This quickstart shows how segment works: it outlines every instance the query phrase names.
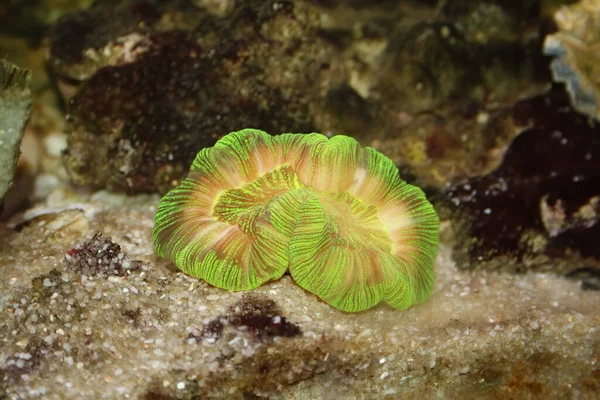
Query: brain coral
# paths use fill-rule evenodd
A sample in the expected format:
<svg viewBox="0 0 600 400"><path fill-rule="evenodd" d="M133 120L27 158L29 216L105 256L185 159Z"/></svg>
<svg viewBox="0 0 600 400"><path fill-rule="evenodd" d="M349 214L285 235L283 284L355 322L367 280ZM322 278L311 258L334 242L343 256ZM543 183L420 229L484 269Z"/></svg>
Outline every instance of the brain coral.
<svg viewBox="0 0 600 400"><path fill-rule="evenodd" d="M335 136L330 139L320 134L285 134L273 136L259 130L245 129L225 136L212 147L201 150L196 157L186 179L163 198L158 207L153 235L157 255L172 260L183 271L218 287L236 291L253 289L267 281L280 278L287 270L299 285L331 305L345 311L361 311L384 301L393 307L404 309L423 301L429 296L434 281L434 262L438 241L438 216L421 190L402 181L393 162L372 148L362 148L356 140L346 136Z"/></svg>

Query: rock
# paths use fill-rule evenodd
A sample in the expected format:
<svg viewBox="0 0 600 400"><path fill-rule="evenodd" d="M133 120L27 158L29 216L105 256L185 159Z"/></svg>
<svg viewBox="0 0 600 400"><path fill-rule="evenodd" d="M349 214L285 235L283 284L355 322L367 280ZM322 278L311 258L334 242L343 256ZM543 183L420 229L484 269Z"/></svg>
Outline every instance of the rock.
<svg viewBox="0 0 600 400"><path fill-rule="evenodd" d="M129 274L133 271L140 268L140 262L131 260L125 253L121 251L121 247L109 238L104 238L100 232L96 232L93 236L88 236L83 243L68 250L62 263L65 269L75 270L82 275L101 278L113 275L118 276L125 276Z"/></svg>
<svg viewBox="0 0 600 400"><path fill-rule="evenodd" d="M484 122L513 102L524 92L536 92L546 76L546 62L539 53L540 37L530 32L530 26L541 23L529 1L520 5L506 5L490 1L483 4L450 2L439 10L419 1L400 6L388 2L353 4L341 4L336 8L319 8L304 2L260 2L247 0L238 2L125 1L115 7L99 6L63 17L52 32L49 63L69 104L69 148L65 160L74 183L131 193L169 190L183 175L196 153L227 133L247 127L261 128L275 133L287 131L352 135L368 146L376 138L396 161L411 170L423 183L440 187L460 173L482 170L480 152L497 147Z"/></svg>
<svg viewBox="0 0 600 400"><path fill-rule="evenodd" d="M20 153L19 149L25 126L31 110L30 71L18 68L4 60L0 60L0 178L0 213L2 209L5 194L12 185L18 158Z"/></svg>
<svg viewBox="0 0 600 400"><path fill-rule="evenodd" d="M331 61L332 46L318 37L318 19L315 13L301 4L286 2L241 2L224 18L215 16L202 9L178 2L143 2L129 1L118 7L98 7L64 17L54 29L50 54L50 64L59 77L84 81L69 105L70 121L66 166L75 183L135 193L139 192L168 191L182 177L199 150L214 143L221 136L244 127L253 127L278 132L308 132L314 130L313 115L323 107L323 83L321 77Z"/></svg>
<svg viewBox="0 0 600 400"><path fill-rule="evenodd" d="M37 42L41 40L49 27L64 13L75 9L89 6L94 0L33 0L28 2L10 1L0 3L0 34L7 34L11 36L19 36L27 38L30 42Z"/></svg>
<svg viewBox="0 0 600 400"><path fill-rule="evenodd" d="M590 257L595 265L600 261L600 252L595 240L600 234L600 126L589 123L586 117L573 110L565 93L557 91L517 103L513 108L513 118L516 125L529 126L516 137L505 152L501 165L492 173L468 179L454 185L446 192L450 209L457 213L454 218L458 225L466 224L467 236L457 242L458 253L466 252L463 261L471 260L471 266L483 265L487 268L500 268L511 271L532 268L551 268L555 271L564 273L576 269Z"/></svg>
<svg viewBox="0 0 600 400"><path fill-rule="evenodd" d="M579 282L583 290L600 290L600 272L597 268L589 267L583 267L573 271L566 275L567 277L571 279Z"/></svg>
<svg viewBox="0 0 600 400"><path fill-rule="evenodd" d="M516 133L510 125L495 124L517 100L545 92L549 78L548 61L539 51L543 37L536 28L547 24L538 1L506 2L490 0L476 2L459 0L440 2L360 2L362 1L316 1L324 6L321 17L324 34L343 51L343 65L349 77L328 93L327 113L322 113L317 127L320 132L344 132L386 153L406 172L415 176L420 185L444 190L450 182L496 169L504 151Z"/></svg>
<svg viewBox="0 0 600 400"><path fill-rule="evenodd" d="M600 45L600 0L582 0L577 3L562 7L555 13L555 20L558 27L558 32L548 35L544 42L544 53L554 58L551 64L551 68L554 80L564 84L569 94L572 105L580 112L600 120L600 81L598 77L600 73L600 53L597 49Z"/></svg>
<svg viewBox="0 0 600 400"><path fill-rule="evenodd" d="M178 12L177 2L171 1L162 2L156 1L118 1L111 4L97 5L63 15L52 28L50 34L49 63L54 73L60 77L73 81L84 81L90 78L99 68L110 65L119 65L133 60L137 52L147 50L143 46L139 49L145 34L152 31L162 31L174 28L173 23L166 22L160 26L160 17L165 15L167 21L172 20L178 21L180 28L190 28L194 26L183 17L192 19L199 17L198 10L193 7L183 6Z"/></svg>

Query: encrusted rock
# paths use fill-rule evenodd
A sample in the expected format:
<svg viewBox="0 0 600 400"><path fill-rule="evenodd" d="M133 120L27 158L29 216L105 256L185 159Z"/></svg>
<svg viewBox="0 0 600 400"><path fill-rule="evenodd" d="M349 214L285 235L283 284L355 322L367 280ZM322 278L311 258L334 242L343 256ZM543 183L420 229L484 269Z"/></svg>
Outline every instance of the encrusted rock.
<svg viewBox="0 0 600 400"><path fill-rule="evenodd" d="M318 15L300 3L281 1L241 1L225 18L217 17L201 9L178 2L130 2L115 8L103 6L64 17L55 29L50 52L50 64L64 82L74 78L85 82L69 103L70 124L66 165L74 182L133 193L169 190L180 179L199 150L214 143L220 136L245 127L254 127L273 132L306 132L314 130L313 113L322 108L323 75L331 63L332 46L318 37ZM113 24L121 19L128 21L115 30Z"/></svg>
<svg viewBox="0 0 600 400"><path fill-rule="evenodd" d="M125 253L121 251L121 247L109 238L104 238L101 233L97 232L92 236L88 236L83 243L67 251L67 253L62 263L65 269L75 271L76 273L91 277L124 276L139 268L142 262L136 261L132 261Z"/></svg>
<svg viewBox="0 0 600 400"><path fill-rule="evenodd" d="M455 220L459 225L467 221L467 238L457 243L458 253L466 252L476 265L484 261L487 268L498 266L506 270L523 270L529 268L546 268L550 263L555 271L568 272L579 267L589 256L599 262L600 254L597 239L600 235L600 209L598 205L600 193L600 126L589 123L586 117L572 110L565 92L552 92L545 95L522 101L512 109L516 125L530 126L517 136L506 151L501 165L492 173L460 182L447 191L450 207L459 212ZM559 264L558 259L567 260Z"/></svg>
<svg viewBox="0 0 600 400"><path fill-rule="evenodd" d="M19 36L25 37L33 43L37 43L42 40L50 25L54 23L58 18L66 12L76 9L89 6L94 0L36 0L27 2L15 1L4 1L0 2L0 27L1 34L7 34L14 37Z"/></svg>
<svg viewBox="0 0 600 400"><path fill-rule="evenodd" d="M227 327L233 328L233 332L229 332L228 343L241 332L247 332L249 336L261 340L265 340L275 337L294 337L302 334L302 330L298 325L288 322L276 302L268 298L252 295L245 295L241 300L230 306L227 315L221 315L212 319L205 324L201 331L195 329L190 333L189 337L200 341L204 339L214 342L222 336Z"/></svg>
<svg viewBox="0 0 600 400"><path fill-rule="evenodd" d="M546 91L548 77L547 60L539 50L542 38L534 27L546 25L545 18L540 11L540 4L534 0L515 2L454 0L435 3L419 1L399 2L380 1L328 0L315 2L325 6L322 21L325 34L343 49L348 78L328 94L328 112L318 126L320 132L344 132L384 152L402 167L403 177L408 172L417 178L421 186L428 185L441 189L459 178L493 170L515 133L510 126L491 125L519 99Z"/></svg>
<svg viewBox="0 0 600 400"><path fill-rule="evenodd" d="M69 81L83 81L89 79L99 68L109 65L118 65L133 61L139 53L148 49L142 44L146 33L169 30L174 28L191 29L197 22L190 22L200 16L197 8L188 5L184 2L169 1L145 0L143 1L123 1L115 7L99 3L89 8L69 13L61 17L50 33L49 63L54 73Z"/></svg>
<svg viewBox="0 0 600 400"><path fill-rule="evenodd" d="M579 281L582 289L585 290L593 290L600 291L600 269L591 267L587 267L583 267L575 270L566 275L568 279L569 278L576 281Z"/></svg>

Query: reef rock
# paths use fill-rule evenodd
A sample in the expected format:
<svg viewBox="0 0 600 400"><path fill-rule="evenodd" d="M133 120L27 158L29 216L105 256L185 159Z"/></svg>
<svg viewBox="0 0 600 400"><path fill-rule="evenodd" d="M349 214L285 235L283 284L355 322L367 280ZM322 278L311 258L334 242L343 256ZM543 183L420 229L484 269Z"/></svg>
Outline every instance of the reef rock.
<svg viewBox="0 0 600 400"><path fill-rule="evenodd" d="M545 92L549 81L548 60L540 52L542 37L534 27L546 25L545 16L541 13L539 1L529 0L516 2L455 0L442 2L414 1L396 2L380 1L320 0L324 35L343 50L343 61L349 76L345 84L329 91L326 120L317 127L320 132L340 132L354 137L382 151L404 169L402 176L414 175L420 184L443 189L449 181L496 169L503 152L516 133L510 128L490 124L520 99Z"/></svg>
<svg viewBox="0 0 600 400"><path fill-rule="evenodd" d="M446 193L450 209L455 213L456 231L467 232L466 236L457 241L457 255L467 255L461 261L472 260L462 265L481 265L487 268L500 268L504 270L522 272L528 269L549 269L561 273L571 273L580 268L590 267L593 280L600 276L600 253L597 243L600 232L600 126L589 123L588 118L574 111L565 92L555 91L519 102L512 108L512 117L516 126L527 127L512 142L504 154L501 165L494 171L486 175L470 178L452 186Z"/></svg>
<svg viewBox="0 0 600 400"><path fill-rule="evenodd" d="M555 14L555 20L559 28L558 32L546 37L544 44L544 53L555 58L551 64L551 68L554 80L565 84L573 105L577 110L599 120L600 118L600 0L582 0L575 4L561 7Z"/></svg>
<svg viewBox="0 0 600 400"><path fill-rule="evenodd" d="M312 132L314 111L322 108L322 77L328 74L332 47L318 36L318 15L301 4L284 1L240 2L223 16L185 2L131 1L115 7L101 6L67 15L61 19L52 32L49 62L59 80L59 87L67 100L70 123L66 166L75 183L131 192L165 191L176 185L199 150L214 143L221 136L244 127L253 127L275 132Z"/></svg>

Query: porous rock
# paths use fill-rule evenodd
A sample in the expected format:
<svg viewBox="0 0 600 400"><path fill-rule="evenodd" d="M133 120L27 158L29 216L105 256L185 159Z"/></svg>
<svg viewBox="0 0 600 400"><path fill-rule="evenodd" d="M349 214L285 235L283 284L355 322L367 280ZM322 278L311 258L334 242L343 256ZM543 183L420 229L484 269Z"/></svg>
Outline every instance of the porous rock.
<svg viewBox="0 0 600 400"><path fill-rule="evenodd" d="M131 260L121 249L119 245L111 241L111 238L102 237L101 232L96 232L95 234L87 237L85 241L69 250L68 250L62 263L65 269L70 270L76 270L79 274L90 277L125 276L140 267L140 262Z"/></svg>
<svg viewBox="0 0 600 400"><path fill-rule="evenodd" d="M532 27L545 26L547 22L538 1L506 2L491 0L474 2L458 0L443 2L410 1L406 2L323 1L315 2L323 5L322 25L326 37L343 50L343 66L348 72L343 84L329 91L327 106L318 126L320 132L344 132L384 152L407 172L417 178L420 184L442 189L450 181L491 171L497 167L503 152L516 133L510 127L493 124L518 99L545 91L549 75L546 58L539 51L543 37Z"/></svg>
<svg viewBox="0 0 600 400"><path fill-rule="evenodd" d="M73 182L134 193L142 191L168 191L182 178L196 153L229 132L249 127L258 128L274 133L319 131L325 134L346 134L357 138L363 144L386 150L386 154L415 174L421 182L438 187L459 174L489 169L496 159L489 161L480 154L503 148L512 135L492 135L485 122L525 92L537 91L548 74L545 61L539 52L541 37L531 34L530 27L541 23L533 1L510 4L494 1L478 2L446 2L441 9L424 2L334 2L238 1L157 2L159 1L124 1L115 7L99 6L63 17L52 32L49 62L68 105L70 121L69 148L65 160Z"/></svg>
<svg viewBox="0 0 600 400"><path fill-rule="evenodd" d="M197 152L231 131L251 126L273 132L308 132L314 130L313 113L321 108L322 73L329 68L332 46L318 37L318 16L300 3L281 1L256 2L252 1L239 2L225 18L183 2L130 1L115 8L102 6L65 16L54 29L49 61L60 81L82 85L68 104L70 127L65 163L74 182L133 193L158 191L163 192L173 187L186 172Z"/></svg>
<svg viewBox="0 0 600 400"><path fill-rule="evenodd" d="M481 266L521 272L530 268L549 269L562 273L568 273L589 264L599 271L600 254L597 244L600 231L600 128L570 106L568 97L563 91L557 90L543 95L521 101L512 108L514 124L525 127L509 146L499 167L491 173L461 181L450 188L445 194L450 209L455 212L456 232L467 232L456 244L457 254L464 265Z"/></svg>

